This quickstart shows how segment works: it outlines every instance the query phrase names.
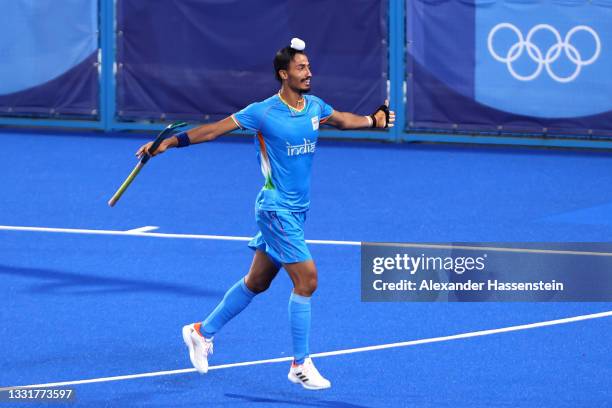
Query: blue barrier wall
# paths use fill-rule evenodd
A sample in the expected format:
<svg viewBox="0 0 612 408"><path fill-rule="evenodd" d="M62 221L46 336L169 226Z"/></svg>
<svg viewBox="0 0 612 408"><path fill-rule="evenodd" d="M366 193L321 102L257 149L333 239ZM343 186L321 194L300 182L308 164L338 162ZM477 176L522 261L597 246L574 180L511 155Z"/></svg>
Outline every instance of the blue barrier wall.
<svg viewBox="0 0 612 408"><path fill-rule="evenodd" d="M0 89L0 116L69 117L93 119L98 117L99 102L98 59L98 0L62 0L60 7L54 0L12 0L0 3Z"/></svg>
<svg viewBox="0 0 612 408"><path fill-rule="evenodd" d="M322 136L407 141L436 141L606 147L612 147L612 80L604 73L612 69L608 50L612 37L612 0L472 0L336 0L300 2L293 0L162 0L154 4L145 0L65 0L75 5L50 7L50 0L35 2L16 0L3 6L0 21L6 34L0 39L0 97L0 125L78 127L109 131L133 129L146 130L160 129L171 119L187 119L195 124L218 119L278 90L272 69L272 55L293 36L305 37L314 71L313 91L338 109L367 114L388 96L397 115L397 127L384 131L343 132L325 129ZM31 28L39 15L45 15L44 23Z"/></svg>
<svg viewBox="0 0 612 408"><path fill-rule="evenodd" d="M163 119L200 120L219 120L253 102L267 98L278 90L279 85L273 74L272 60L277 50L287 45L292 37L307 39L307 52L313 68L313 85L317 95L339 110L368 113L387 97L387 2L378 0L353 0L347 8L347 1L285 1L271 0L245 1L235 0L161 1L152 8L150 0L123 0L117 3L117 118L121 120Z"/></svg>
<svg viewBox="0 0 612 408"><path fill-rule="evenodd" d="M608 52L612 39L612 1L552 0L478 0L471 2L456 0L406 0L408 14L407 35L408 45L407 49L409 89L409 101L406 107L411 127L479 131L503 131L538 133L609 135L612 128L612 82L609 75L612 70L612 55Z"/></svg>

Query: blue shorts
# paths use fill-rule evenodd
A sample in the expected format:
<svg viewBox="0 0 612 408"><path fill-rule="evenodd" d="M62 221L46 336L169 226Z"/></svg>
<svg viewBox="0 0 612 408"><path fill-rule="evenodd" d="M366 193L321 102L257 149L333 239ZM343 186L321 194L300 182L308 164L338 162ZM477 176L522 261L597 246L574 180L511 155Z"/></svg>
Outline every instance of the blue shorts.
<svg viewBox="0 0 612 408"><path fill-rule="evenodd" d="M303 226L306 219L306 212L274 211L256 210L256 221L260 230L247 245L254 250L258 249L266 253L278 267L282 264L306 261L313 259L305 242Z"/></svg>

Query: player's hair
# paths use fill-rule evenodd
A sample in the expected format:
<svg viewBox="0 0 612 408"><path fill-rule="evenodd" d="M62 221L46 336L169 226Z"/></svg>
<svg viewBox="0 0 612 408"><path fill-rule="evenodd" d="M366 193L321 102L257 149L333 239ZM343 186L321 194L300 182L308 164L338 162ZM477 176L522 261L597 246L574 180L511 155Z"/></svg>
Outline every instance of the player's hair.
<svg viewBox="0 0 612 408"><path fill-rule="evenodd" d="M288 46L279 50L276 54L274 58L274 70L276 79L280 82L282 82L282 79L279 74L279 70L287 70L290 62L296 54L304 54L303 50L297 50Z"/></svg>

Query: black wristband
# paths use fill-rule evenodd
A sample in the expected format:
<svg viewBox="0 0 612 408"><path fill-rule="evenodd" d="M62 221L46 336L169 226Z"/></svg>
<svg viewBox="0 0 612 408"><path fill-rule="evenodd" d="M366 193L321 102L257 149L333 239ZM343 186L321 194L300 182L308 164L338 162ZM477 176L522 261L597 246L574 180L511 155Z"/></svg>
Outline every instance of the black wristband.
<svg viewBox="0 0 612 408"><path fill-rule="evenodd" d="M372 120L372 124L371 128L376 128L377 126L377 121L375 117L375 114L372 114L369 116Z"/></svg>
<svg viewBox="0 0 612 408"><path fill-rule="evenodd" d="M190 140L186 131L178 133L174 136L178 139L178 143L177 148L185 147L189 146L191 144Z"/></svg>

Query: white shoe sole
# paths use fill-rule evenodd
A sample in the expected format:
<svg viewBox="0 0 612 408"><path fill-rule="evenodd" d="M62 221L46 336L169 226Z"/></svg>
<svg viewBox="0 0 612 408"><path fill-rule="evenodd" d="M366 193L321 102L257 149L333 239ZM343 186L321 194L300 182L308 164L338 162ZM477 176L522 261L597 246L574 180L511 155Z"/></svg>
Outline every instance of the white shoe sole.
<svg viewBox="0 0 612 408"><path fill-rule="evenodd" d="M331 388L331 384L324 386L318 386L320 387L315 386L311 386L306 384L290 372L288 375L288 380L295 384L301 384L305 389L312 390L319 390Z"/></svg>
<svg viewBox="0 0 612 408"><path fill-rule="evenodd" d="M201 368L196 364L195 359L195 346L191 338L191 334L193 330L191 325L185 325L182 330L182 335L184 342L188 348L190 360L192 364L196 369L199 373L204 374L208 372L208 366Z"/></svg>

